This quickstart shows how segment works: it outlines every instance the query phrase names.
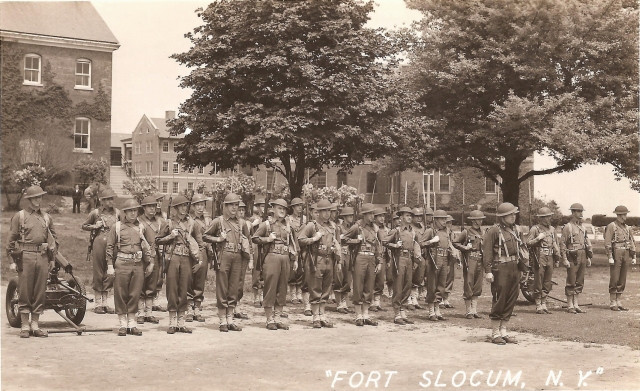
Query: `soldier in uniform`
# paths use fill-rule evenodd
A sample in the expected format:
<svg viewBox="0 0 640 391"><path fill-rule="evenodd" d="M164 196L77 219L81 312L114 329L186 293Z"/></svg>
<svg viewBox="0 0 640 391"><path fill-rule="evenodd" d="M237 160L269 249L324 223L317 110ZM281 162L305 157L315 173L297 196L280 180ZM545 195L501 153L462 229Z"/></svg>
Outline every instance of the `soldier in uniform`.
<svg viewBox="0 0 640 391"><path fill-rule="evenodd" d="M418 266L413 272L412 281L412 288L408 303L406 307L408 310L423 309L418 300L422 295L424 284L426 268L426 261L423 256ZM422 222L425 211L421 208L414 208L413 211L412 226L415 231L418 238L422 238L426 229Z"/></svg>
<svg viewBox="0 0 640 391"><path fill-rule="evenodd" d="M559 267L560 251L559 246L554 227L550 225L552 212L548 207L543 207L539 209L537 216L540 223L531 228L528 238L527 245L531 249L533 265L534 279L534 297L536 304L536 314L551 314L546 305L547 297L552 288L552 279L554 264Z"/></svg>
<svg viewBox="0 0 640 391"><path fill-rule="evenodd" d="M615 208L616 220L607 225L604 236L606 252L609 260L610 272L609 292L610 296L610 309L614 311L628 311L628 309L622 305L621 297L626 285L626 280L629 264L636 265L636 248L632 233L629 228L625 223L627 217L628 209L624 206L620 205Z"/></svg>
<svg viewBox="0 0 640 391"><path fill-rule="evenodd" d="M305 275L305 268L308 262L306 261L307 257L311 257L310 253L308 253L309 247L305 247L300 244L301 249L303 264L299 266L303 271L303 281L301 287L304 309L303 314L306 316L313 316L310 300L310 294L309 289ZM314 203L309 205L311 220L313 222L318 222L318 212L316 209L316 204ZM298 239L302 229L304 229L309 222L305 223L307 224L301 226L297 233Z"/></svg>
<svg viewBox="0 0 640 391"><path fill-rule="evenodd" d="M334 272L333 288L337 304L337 312L345 314L354 312L348 308L347 299L348 294L351 290L353 266L352 262L354 253L357 253L357 245L362 241L360 234L355 234L354 238L345 236L344 233L350 232L351 228L354 227L354 209L350 207L343 207L339 215L343 218L339 225L340 231L344 234L340 236L341 246L341 254L342 262L344 267L340 273ZM333 207L331 211L333 215Z"/></svg>
<svg viewBox="0 0 640 391"><path fill-rule="evenodd" d="M185 315L188 308L188 290L191 285L192 277L203 267L202 254L204 250L204 244L202 238L202 228L188 215L188 208L189 200L181 194L171 200L171 217L162 224L155 243L165 245L166 294L168 303L169 323L168 334L175 334L176 332L191 333L191 329L185 326ZM196 262L193 265L192 259Z"/></svg>
<svg viewBox="0 0 640 391"><path fill-rule="evenodd" d="M451 245L449 233L446 227L446 212L442 210L436 210L433 214L434 223L432 228L427 229L422 237L419 241L420 247L425 249L426 261L426 287L427 291L426 302L430 321L447 320L441 313L437 302L438 294L442 297L444 297L446 286L446 281L448 270L448 257Z"/></svg>
<svg viewBox="0 0 640 391"><path fill-rule="evenodd" d="M300 304L303 302L302 289L302 284L304 277L303 266L298 261L298 267L295 271L290 269L289 278L289 290L292 304ZM293 231L295 237L297 238L298 232L307 224L306 217L302 213L302 209L304 202L299 198L294 198L291 202L290 206L293 214L287 216L287 220Z"/></svg>
<svg viewBox="0 0 640 391"><path fill-rule="evenodd" d="M96 314L115 313L114 309L108 306L108 299L109 291L112 289L114 280L112 276L107 275L108 262L106 256L106 249L108 236L110 228L119 218L119 213L118 209L114 207L114 199L116 195L112 189L105 189L100 196L101 207L91 211L82 226L82 230L89 231L97 230L97 235L94 240L91 254L93 270L93 287L95 298L95 304L94 311Z"/></svg>
<svg viewBox="0 0 640 391"><path fill-rule="evenodd" d="M206 242L213 243L222 247L219 268L216 272L216 290L218 315L220 324L219 328L221 332L236 331L242 331L241 327L236 325L233 320L233 313L238 301L238 287L242 265L242 252L249 253L249 248L243 248L243 243L248 244L249 232L246 225L237 219L237 210L241 199L237 194L229 193L224 200L223 215L216 218L203 236ZM254 269L250 262L249 268Z"/></svg>
<svg viewBox="0 0 640 391"><path fill-rule="evenodd" d="M47 331L39 329L39 318L44 310L47 280L49 273L55 269L55 253L57 249L57 237L54 229L54 225L49 215L40 209L43 195L47 193L38 186L30 186L22 197L28 201L25 209L21 210L12 217L10 225L10 234L6 250L11 261L10 270L18 272L18 312L20 313L21 325L20 338L29 338L31 333L37 337L48 337Z"/></svg>
<svg viewBox="0 0 640 391"><path fill-rule="evenodd" d="M272 202L274 213L274 224L267 220L263 222L252 237L252 241L257 244L263 246L262 252L266 254L263 261L262 270L265 283L264 288L264 299L263 303L266 317L266 329L271 330L283 329L288 330L289 326L275 319L282 312L286 303L287 288L290 268L296 271L298 267L297 256L299 250L296 237L292 228L286 219L287 203L284 199L278 199Z"/></svg>
<svg viewBox="0 0 640 391"><path fill-rule="evenodd" d="M387 279L391 280L388 290L391 290L392 282L392 277L386 277L391 274L391 267L389 263L391 259L389 251L386 247L382 246L380 248L382 259L378 273L375 274L374 290L373 295L373 302L369 309L371 311L378 312L387 310L381 307L381 299ZM380 244L382 239L389 233L389 229L385 224L385 210L381 208L375 208L373 213L374 215L374 223L378 228L377 233L377 237Z"/></svg>
<svg viewBox="0 0 640 391"><path fill-rule="evenodd" d="M568 312L574 314L587 312L578 306L578 297L582 292L584 285L585 268L591 265L592 247L587 235L586 230L582 225L584 207L580 203L575 203L570 207L571 213L571 220L562 228L562 236L560 242L560 248L562 255L564 265L567 269L567 273L565 290L568 306Z"/></svg>
<svg viewBox="0 0 640 391"><path fill-rule="evenodd" d="M255 308L261 308L263 304L263 281L261 278L261 272L253 267L252 272L252 282L253 302ZM263 219L263 215L268 207L265 204L265 198L257 198L254 204L253 214L250 220L251 224L250 234L253 235L262 221ZM257 244L253 243L253 253L256 258L260 255Z"/></svg>
<svg viewBox="0 0 640 391"><path fill-rule="evenodd" d="M166 307L162 306L159 302L159 294L161 290L164 283L163 272L160 268L159 275L157 281L157 286L153 300L152 311L165 312L167 311ZM156 217L166 220L166 213L162 211L162 207L164 199L164 194L156 194L154 197L157 203L156 213ZM164 256L164 246L156 246L159 250L159 256ZM157 267L159 268L160 263L157 263Z"/></svg>
<svg viewBox="0 0 640 391"><path fill-rule="evenodd" d="M459 269L461 266L460 256L457 250L453 247L454 237L452 226L454 220L452 216L447 214L445 223L449 238L448 268L446 284L444 296L437 298L441 299L440 306L450 309L455 307L449 303L449 297L452 291L455 278L456 263Z"/></svg>
<svg viewBox="0 0 640 391"><path fill-rule="evenodd" d="M106 249L107 260L109 261L107 274L115 275L114 286L114 297L115 309L118 316L120 328L117 336L125 336L129 334L139 336L143 334L136 326L136 314L145 279L152 274L155 262L150 253L151 249L145 238L144 227L138 220L138 210L141 206L134 199L126 200L123 210L125 218L111 226Z"/></svg>
<svg viewBox="0 0 640 391"><path fill-rule="evenodd" d="M498 206L496 213L499 222L486 231L483 241L483 259L487 281L491 283L492 299L492 308L489 316L491 320L492 332L492 343L502 345L508 343L517 343L516 339L508 335L507 326L519 294L519 255L520 247L524 245L515 224L516 216L519 212L517 207L510 203L503 203Z"/></svg>
<svg viewBox="0 0 640 391"><path fill-rule="evenodd" d="M159 323L159 320L153 316L153 300L157 292L158 280L160 276L162 257L161 251L158 247L155 242L156 237L164 220L163 218L157 215L157 204L156 199L152 196L148 196L143 199L141 204L144 213L138 217L138 221L144 226L144 237L146 241L150 246L150 256L143 265L144 269L148 269L149 264L154 264L151 273L145 277L143 286L138 305L138 313L136 318L137 324L143 324L147 322L155 324Z"/></svg>
<svg viewBox="0 0 640 391"><path fill-rule="evenodd" d="M213 256L213 251L211 243L205 243L204 249L201 253L202 266L193 274L189 288L187 292L188 298L188 308L185 320L187 322L197 321L200 322L205 322L205 318L202 315L202 303L204 299L204 292L207 274L211 260ZM202 194L196 194L192 197L191 204L193 212L192 218L200 227L200 232L206 232L212 220L209 216L205 216L206 202L213 200Z"/></svg>
<svg viewBox="0 0 640 391"><path fill-rule="evenodd" d="M353 271L353 291L352 300L355 306L356 320L356 326L362 326L366 325L377 326L377 321L369 318L369 307L372 303L375 278L380 271L383 260L382 246L378 236L378 227L374 223L374 208L373 204L369 203L362 205L362 218L347 231L343 233L344 241L359 240L349 251L357 251L354 264L352 265Z"/></svg>
<svg viewBox="0 0 640 391"><path fill-rule="evenodd" d="M483 213L478 210L473 210L467 218L471 221L471 227L463 229L461 233L453 242L453 246L460 251L464 261L463 280L463 298L465 302L466 312L466 319L478 318L479 319L484 317L477 313L477 301L482 292L483 277L482 268L482 243L484 232L481 227L482 221L485 217Z"/></svg>
<svg viewBox="0 0 640 391"><path fill-rule="evenodd" d="M403 207L396 211L401 220L400 225L396 228L391 230L387 236L382 239L382 244L391 250L393 262L393 271L394 281L392 302L395 314L394 323L400 325L412 324L415 323L407 318L404 307L408 301L411 292L413 271L417 268L421 260L420 246L417 242L418 238L415 231L411 225L413 214L412 210L407 207Z"/></svg>
<svg viewBox="0 0 640 391"><path fill-rule="evenodd" d="M335 259L335 271L339 273L343 267L340 257L341 252L339 239L340 235L340 229L336 224L329 220L332 204L325 199L317 203L315 209L318 213L318 220L309 223L299 232L298 239L300 246L306 247L309 254L305 260L305 277L310 295L310 301L313 318L312 324L314 328L332 328L334 324L327 320L325 313L326 302L329 298L332 286Z"/></svg>
<svg viewBox="0 0 640 391"><path fill-rule="evenodd" d="M247 269L251 266L250 271L252 273L254 266L254 257L253 246L247 243L244 247L249 250L249 253L242 251L242 266L240 272L238 286L238 291L237 304L233 309L233 319L249 319L248 315L239 309L240 300L241 300L244 294L244 283ZM251 222L245 219L246 205L240 200L236 216L241 226L246 226L247 231L251 231Z"/></svg>

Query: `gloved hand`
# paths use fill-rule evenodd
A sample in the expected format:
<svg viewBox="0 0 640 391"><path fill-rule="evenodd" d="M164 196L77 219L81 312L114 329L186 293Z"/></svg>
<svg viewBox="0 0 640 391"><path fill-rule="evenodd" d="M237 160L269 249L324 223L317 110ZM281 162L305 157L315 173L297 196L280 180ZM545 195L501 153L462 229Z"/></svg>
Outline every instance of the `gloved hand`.
<svg viewBox="0 0 640 391"><path fill-rule="evenodd" d="M404 243L400 240L399 239L396 243L396 248L400 248L402 247L402 243Z"/></svg>
<svg viewBox="0 0 640 391"><path fill-rule="evenodd" d="M70 274L72 273L73 269L72 265L70 263L68 264L64 267L65 273Z"/></svg>
<svg viewBox="0 0 640 391"><path fill-rule="evenodd" d="M191 269L194 274L198 272L202 266L202 261L199 261L198 263L194 265Z"/></svg>
<svg viewBox="0 0 640 391"><path fill-rule="evenodd" d="M111 275L111 276L115 275L115 271L113 265L109 264L108 267L107 271L107 275Z"/></svg>
<svg viewBox="0 0 640 391"><path fill-rule="evenodd" d="M293 271L296 271L298 268L298 262L296 261L294 261L293 265L292 269L293 267Z"/></svg>
<svg viewBox="0 0 640 391"><path fill-rule="evenodd" d="M570 264L568 260L564 260L563 265L566 268L570 268Z"/></svg>
<svg viewBox="0 0 640 391"><path fill-rule="evenodd" d="M494 281L494 277L492 273L490 272L488 273L486 273L485 278L488 282L492 283Z"/></svg>
<svg viewBox="0 0 640 391"><path fill-rule="evenodd" d="M613 258L612 257L608 259L609 263L609 264L613 265L615 262Z"/></svg>
<svg viewBox="0 0 640 391"><path fill-rule="evenodd" d="M336 265L336 272L341 272L342 268L342 263L340 262L339 261Z"/></svg>
<svg viewBox="0 0 640 391"><path fill-rule="evenodd" d="M275 241L276 240L276 236L275 232L272 232L266 240L267 242L271 243Z"/></svg>
<svg viewBox="0 0 640 391"><path fill-rule="evenodd" d="M254 269L254 263L253 258L250 258L250 260L248 266L248 270L251 271Z"/></svg>
<svg viewBox="0 0 640 391"><path fill-rule="evenodd" d="M147 267L145 271L145 277L148 277L153 271L154 267L154 263L150 263Z"/></svg>

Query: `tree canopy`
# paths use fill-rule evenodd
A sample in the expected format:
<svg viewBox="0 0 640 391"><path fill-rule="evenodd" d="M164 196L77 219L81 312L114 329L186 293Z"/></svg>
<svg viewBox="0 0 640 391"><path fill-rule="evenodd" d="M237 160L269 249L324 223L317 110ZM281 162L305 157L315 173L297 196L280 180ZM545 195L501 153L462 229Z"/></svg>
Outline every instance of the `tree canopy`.
<svg viewBox="0 0 640 391"><path fill-rule="evenodd" d="M179 159L187 166L200 166L215 162L224 169L239 165L255 167L263 165L280 173L287 179L292 197L300 196L304 182L325 166L335 166L348 170L366 158L376 158L389 152L396 144L389 131L389 125L399 110L393 75L398 65L398 54L403 50L402 39L383 30L365 27L374 3L349 0L324 1L320 0L295 2L268 0L222 1L214 2L204 10L197 10L205 23L187 35L193 45L189 52L172 55L175 60L191 69L190 74L181 79L181 87L193 89L193 95L181 105L178 117L170 123L172 134L187 133L179 148Z"/></svg>
<svg viewBox="0 0 640 391"><path fill-rule="evenodd" d="M627 2L616 0L601 1L597 0L481 0L470 2L439 0L407 0L409 7L420 10L424 16L416 26L418 34L410 55L410 64L403 73L403 82L415 102L398 123L405 137L402 146L395 155L398 166L422 169L451 166L477 167L488 177L502 183L504 199L517 205L519 184L532 176L574 170L585 164L613 164L615 176L630 178L634 187L638 190L638 10ZM546 170L522 170L522 163L536 152L552 156L558 165Z"/></svg>

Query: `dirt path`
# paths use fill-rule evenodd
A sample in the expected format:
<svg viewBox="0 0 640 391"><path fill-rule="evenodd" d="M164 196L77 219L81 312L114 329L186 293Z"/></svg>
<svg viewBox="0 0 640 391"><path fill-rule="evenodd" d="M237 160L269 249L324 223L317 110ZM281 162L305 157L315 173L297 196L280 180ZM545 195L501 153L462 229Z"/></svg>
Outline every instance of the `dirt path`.
<svg viewBox="0 0 640 391"><path fill-rule="evenodd" d="M379 327L359 328L341 318L334 329L313 330L309 328L309 318L302 315L299 308L292 309L289 331L266 331L260 311L250 308L251 319L242 321L243 332L219 333L212 307L206 307L207 322L189 324L196 329L193 334L167 335L168 314L160 313L161 325L143 325L144 336L117 337L115 333L53 334L47 339L19 339L17 329L10 328L2 309L2 390L166 390L312 390L389 389L394 390L447 389L640 389L640 352L623 347L554 341L527 334L519 334L520 345L497 346L486 342L487 330L421 322L413 326L399 327L383 321ZM89 327L117 327L116 315L98 315L88 312L83 323ZM64 323L52 310L42 316L42 328L63 328ZM552 380L546 385L550 370L563 374L555 387ZM507 370L513 379L522 370L517 383L505 380ZM593 372L579 386L579 373ZM441 375L436 385L436 377L441 369ZM595 373L601 367L603 374ZM426 371L433 372L422 378Z"/></svg>

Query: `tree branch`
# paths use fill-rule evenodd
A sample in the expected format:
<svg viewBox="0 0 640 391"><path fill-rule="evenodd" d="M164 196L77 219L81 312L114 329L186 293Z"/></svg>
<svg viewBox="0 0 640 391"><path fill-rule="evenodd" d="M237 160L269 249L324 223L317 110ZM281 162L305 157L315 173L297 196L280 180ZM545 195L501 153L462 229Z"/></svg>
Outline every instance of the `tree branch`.
<svg viewBox="0 0 640 391"><path fill-rule="evenodd" d="M561 165L557 166L553 168L542 170L532 170L528 172L518 179L518 183L522 183L531 177L535 175L544 175L553 173L565 170L574 166L575 166L576 162L575 160L570 160L565 163Z"/></svg>

